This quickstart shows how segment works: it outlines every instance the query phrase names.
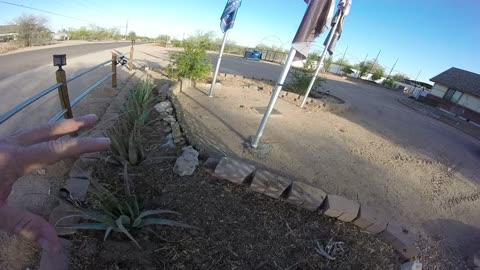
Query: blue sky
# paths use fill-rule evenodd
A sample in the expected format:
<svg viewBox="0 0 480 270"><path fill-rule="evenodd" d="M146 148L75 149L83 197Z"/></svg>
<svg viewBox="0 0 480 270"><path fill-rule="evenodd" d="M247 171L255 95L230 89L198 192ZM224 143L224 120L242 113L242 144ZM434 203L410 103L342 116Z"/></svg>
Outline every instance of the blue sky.
<svg viewBox="0 0 480 270"><path fill-rule="evenodd" d="M346 57L352 64L363 60L367 54L369 59L374 58L381 49L379 62L388 69L400 58L394 72L403 72L414 79L421 70L419 80L428 82L431 77L453 66L480 73L480 1L476 0L453 1L449 0L353 0L351 14L346 18L344 31L334 56L339 59L348 46ZM168 34L177 38L187 37L197 30L216 31L220 38L219 17L225 4L226 0L138 0L134 1L92 0L6 0L14 3L46 10L85 20L105 27L118 26L125 30L125 22L129 19L129 30L133 30L140 34L154 37L160 34ZM254 46L261 42L284 46L288 48L306 9L306 4L301 0L243 0L234 28L229 37L241 45ZM49 18L51 28L56 29L88 25L87 22L75 20L0 3L0 24L9 23L17 16L23 13L41 14ZM325 36L320 36L314 49L321 50Z"/></svg>

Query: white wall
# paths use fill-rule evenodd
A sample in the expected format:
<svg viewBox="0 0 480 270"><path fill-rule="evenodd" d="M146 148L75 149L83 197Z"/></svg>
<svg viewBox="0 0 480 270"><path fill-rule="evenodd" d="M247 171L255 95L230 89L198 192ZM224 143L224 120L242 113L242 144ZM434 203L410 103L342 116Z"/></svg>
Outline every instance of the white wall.
<svg viewBox="0 0 480 270"><path fill-rule="evenodd" d="M466 93L464 93L460 99L458 103L459 105L472 110L476 112L480 113L480 98L473 96L470 95Z"/></svg>
<svg viewBox="0 0 480 270"><path fill-rule="evenodd" d="M448 89L448 87L437 83L435 83L433 87L429 90L429 94L433 95L440 98L443 98Z"/></svg>

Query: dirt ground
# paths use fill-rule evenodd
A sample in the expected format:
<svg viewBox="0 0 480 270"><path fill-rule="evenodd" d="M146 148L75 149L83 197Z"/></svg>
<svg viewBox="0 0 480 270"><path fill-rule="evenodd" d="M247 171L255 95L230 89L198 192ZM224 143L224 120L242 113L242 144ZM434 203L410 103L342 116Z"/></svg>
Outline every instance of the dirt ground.
<svg viewBox="0 0 480 270"><path fill-rule="evenodd" d="M194 143L204 151L252 160L259 166L273 168L285 175L321 188L330 193L343 195L370 207L392 220L405 225L429 240L425 243L424 252L429 245L439 252L444 251L448 254L454 254L460 259L471 251L480 248L480 216L478 210L480 206L480 188L457 172L455 168L426 156L396 144L339 115L323 112L312 112L301 109L283 100L278 101L276 108L282 114L271 116L262 141L271 145L273 150L267 158L260 158L243 147L249 137L255 134L262 116L250 108L255 107L264 107L268 104L269 96L254 90L230 87L224 83L222 87L218 87L214 98L209 98L206 94L208 89L204 87L188 89L178 95L178 100L183 110L185 122Z"/></svg>
<svg viewBox="0 0 480 270"><path fill-rule="evenodd" d="M103 233L89 232L80 233L71 237L71 269L383 269L399 269L399 262L391 247L381 242L377 237L361 231L351 224L346 224L324 216L318 213L308 211L290 204L261 195L248 189L214 177L205 171L198 168L192 176L180 177L174 174L172 170L175 159L165 160L157 160L148 161L138 166L129 168L133 190L140 197L145 209L167 209L177 211L183 214L179 221L200 227L202 231L189 230L159 226L134 232L134 236L138 241L144 250L139 250L133 243L120 234L114 233L107 241L103 242ZM160 147L164 140L163 125L157 120L143 132L149 157L178 155L180 148L169 149ZM118 194L123 194L121 167L101 162L94 167L94 176L106 187ZM330 239L345 242L345 253L331 262L315 252L316 242L325 245Z"/></svg>

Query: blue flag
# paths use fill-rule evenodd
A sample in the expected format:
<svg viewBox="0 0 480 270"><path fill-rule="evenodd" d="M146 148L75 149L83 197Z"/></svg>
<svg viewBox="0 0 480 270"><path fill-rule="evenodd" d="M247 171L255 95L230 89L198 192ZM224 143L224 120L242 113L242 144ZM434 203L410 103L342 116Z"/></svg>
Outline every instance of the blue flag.
<svg viewBox="0 0 480 270"><path fill-rule="evenodd" d="M223 33L232 28L233 28L234 23L238 10L241 5L241 0L228 0L224 10L220 19L221 19L220 27Z"/></svg>

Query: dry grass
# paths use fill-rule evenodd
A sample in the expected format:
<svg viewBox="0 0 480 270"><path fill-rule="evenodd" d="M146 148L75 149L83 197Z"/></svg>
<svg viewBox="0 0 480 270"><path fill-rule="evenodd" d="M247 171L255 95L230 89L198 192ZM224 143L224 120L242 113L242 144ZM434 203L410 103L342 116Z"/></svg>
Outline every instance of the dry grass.
<svg viewBox="0 0 480 270"><path fill-rule="evenodd" d="M17 50L17 49L21 48L20 44L19 44L16 42L3 42L5 43L0 43L0 54L5 53L11 51Z"/></svg>

